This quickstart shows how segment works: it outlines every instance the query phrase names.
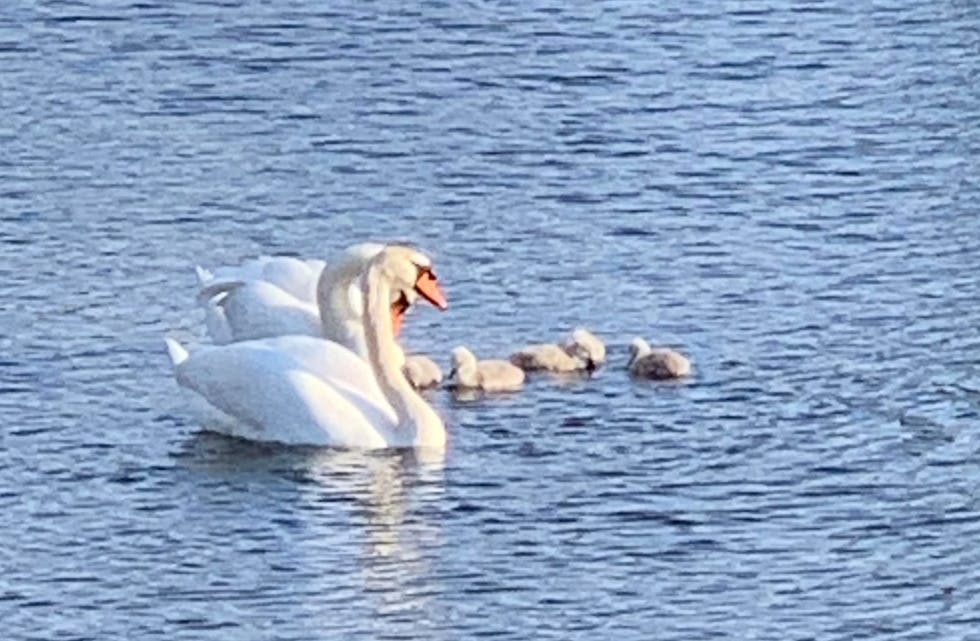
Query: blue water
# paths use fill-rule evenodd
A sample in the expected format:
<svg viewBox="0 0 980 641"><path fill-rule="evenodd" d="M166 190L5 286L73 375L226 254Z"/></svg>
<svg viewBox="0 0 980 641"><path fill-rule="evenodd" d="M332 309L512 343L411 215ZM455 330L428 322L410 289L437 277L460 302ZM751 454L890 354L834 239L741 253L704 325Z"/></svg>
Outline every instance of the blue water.
<svg viewBox="0 0 980 641"><path fill-rule="evenodd" d="M972 639L980 635L980 220L980 8L969 2L452 2L6 1L0 16L0 616L4 639L677 639ZM463 402L439 390L430 396L449 426L450 449L441 463L398 452L368 454L255 446L208 434L189 415L171 375L161 336L203 342L201 312L194 306L194 264L214 266L267 252L324 257L363 238L413 240L431 252L451 301L449 312L420 309L409 317L405 343L446 363L450 349L462 341L486 357L587 324L610 344L609 364L590 380L557 381L538 376L519 394ZM693 358L696 376L685 384L636 383L625 376L626 344L635 334L678 347Z"/></svg>

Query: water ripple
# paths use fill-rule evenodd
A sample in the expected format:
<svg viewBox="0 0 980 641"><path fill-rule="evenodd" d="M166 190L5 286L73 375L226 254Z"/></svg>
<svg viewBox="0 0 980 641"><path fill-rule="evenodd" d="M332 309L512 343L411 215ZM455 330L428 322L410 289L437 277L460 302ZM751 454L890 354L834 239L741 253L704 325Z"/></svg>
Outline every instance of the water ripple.
<svg viewBox="0 0 980 641"><path fill-rule="evenodd" d="M977 8L971 5L759 2L736 6L523 3L424 3L403 8L342 2L325 9L294 2L134 2L116 7L80 0L38 4L16 1L0 17L0 256L0 404L9 423L0 435L0 499L5 537L0 607L6 638L288 639L537 638L753 638L971 639L980 621L977 476L979 228ZM467 398L436 391L430 396L451 427L451 449L441 464L402 451L371 454L267 447L201 433L170 376L160 340L165 333L201 338L192 268L270 252L323 256L364 237L413 239L434 253L454 305L449 313L414 312L406 329L407 345L442 359L459 342L491 356L589 324L609 342L610 363L590 378L532 377L521 394ZM677 385L630 381L623 370L627 342L636 334L686 350L694 361L694 379Z"/></svg>

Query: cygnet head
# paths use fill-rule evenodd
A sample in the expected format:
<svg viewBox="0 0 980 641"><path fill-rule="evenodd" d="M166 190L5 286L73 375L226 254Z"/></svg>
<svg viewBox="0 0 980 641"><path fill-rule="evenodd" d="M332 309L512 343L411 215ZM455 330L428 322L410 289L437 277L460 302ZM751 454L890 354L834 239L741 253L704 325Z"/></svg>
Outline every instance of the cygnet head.
<svg viewBox="0 0 980 641"><path fill-rule="evenodd" d="M603 364L605 360L605 347L601 340L584 328L578 328L573 331L565 342L564 347L567 353L582 360L585 364L587 369L594 370Z"/></svg>
<svg viewBox="0 0 980 641"><path fill-rule="evenodd" d="M452 368L454 372L469 365L476 365L476 357L469 349L461 345L453 349L451 353Z"/></svg>
<svg viewBox="0 0 980 641"><path fill-rule="evenodd" d="M449 377L456 380L458 384L469 387L476 387L477 369L477 361L475 355L464 346L458 346L451 351L451 369Z"/></svg>
<svg viewBox="0 0 980 641"><path fill-rule="evenodd" d="M632 365L637 359L650 352L650 348L647 342L643 338L637 337L631 341L629 348L630 357L629 361L629 365Z"/></svg>

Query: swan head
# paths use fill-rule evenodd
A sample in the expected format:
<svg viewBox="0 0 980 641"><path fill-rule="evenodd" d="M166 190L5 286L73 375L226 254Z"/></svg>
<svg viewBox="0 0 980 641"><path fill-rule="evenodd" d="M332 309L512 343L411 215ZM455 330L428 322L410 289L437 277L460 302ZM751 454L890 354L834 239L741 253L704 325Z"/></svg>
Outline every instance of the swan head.
<svg viewBox="0 0 980 641"><path fill-rule="evenodd" d="M583 361L588 370L594 370L603 364L605 360L605 346L600 339L584 328L576 328L564 342L564 349L570 355Z"/></svg>
<svg viewBox="0 0 980 641"><path fill-rule="evenodd" d="M390 303L393 323L396 334L400 328L404 315L412 304L421 298L441 310L447 309L448 303L434 272L431 259L423 253L409 245L388 245L374 259L374 264L379 266L383 275L391 283L392 299Z"/></svg>
<svg viewBox="0 0 980 641"><path fill-rule="evenodd" d="M629 355L630 353L629 364L631 365L639 358L650 352L650 348L647 342L643 338L637 337L631 341L629 348Z"/></svg>
<svg viewBox="0 0 980 641"><path fill-rule="evenodd" d="M449 376L450 379L457 379L463 377L469 380L473 376L464 376L476 369L477 361L475 356L469 349L461 345L454 348L451 353L451 370Z"/></svg>

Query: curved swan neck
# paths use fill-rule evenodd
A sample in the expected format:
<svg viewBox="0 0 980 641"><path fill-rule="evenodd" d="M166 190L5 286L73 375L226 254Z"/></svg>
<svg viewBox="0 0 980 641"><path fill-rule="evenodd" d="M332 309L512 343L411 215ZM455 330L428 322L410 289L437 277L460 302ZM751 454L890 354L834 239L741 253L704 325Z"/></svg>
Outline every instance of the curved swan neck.
<svg viewBox="0 0 980 641"><path fill-rule="evenodd" d="M349 293L349 287L354 283L359 271L358 266L343 263L336 266L327 265L322 272L318 281L316 299L325 333L334 329L332 325L347 319L350 314Z"/></svg>
<svg viewBox="0 0 980 641"><path fill-rule="evenodd" d="M416 444L437 443L441 445L445 438L442 422L434 411L407 381L401 369L404 361L402 351L395 341L390 315L391 286L383 275L383 259L373 261L362 279L361 286L364 308L364 326L369 362L382 392L393 408L399 421L399 427L415 430L414 440Z"/></svg>
<svg viewBox="0 0 980 641"><path fill-rule="evenodd" d="M320 320L321 334L324 338L344 345L367 361L368 355L363 327L361 294L359 289L353 289L366 262L361 256L346 257L342 262L324 268L318 281L316 299Z"/></svg>
<svg viewBox="0 0 980 641"><path fill-rule="evenodd" d="M321 334L326 338L344 345L367 361L368 355L363 324L363 305L359 277L365 271L371 260L383 250L384 246L376 243L361 243L349 247L341 254L338 261L327 265L321 272L317 282L316 301L321 321Z"/></svg>

